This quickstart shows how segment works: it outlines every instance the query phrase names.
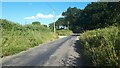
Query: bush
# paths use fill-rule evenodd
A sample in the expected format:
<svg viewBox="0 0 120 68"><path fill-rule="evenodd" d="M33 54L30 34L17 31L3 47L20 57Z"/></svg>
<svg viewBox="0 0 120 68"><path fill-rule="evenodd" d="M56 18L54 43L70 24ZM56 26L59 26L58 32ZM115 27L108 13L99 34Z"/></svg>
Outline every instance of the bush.
<svg viewBox="0 0 120 68"><path fill-rule="evenodd" d="M74 33L70 30L57 30L56 33L60 36L68 36Z"/></svg>
<svg viewBox="0 0 120 68"><path fill-rule="evenodd" d="M82 52L83 52L82 54L84 58L84 63L87 65L107 66L118 65L118 62L120 62L118 59L120 57L119 52L120 54L120 34L119 36L120 32L118 26L110 26L112 27L101 29L94 30L83 32L85 33L81 34L80 39L79 37L81 48L82 46Z"/></svg>
<svg viewBox="0 0 120 68"><path fill-rule="evenodd" d="M44 25L31 25L33 24L23 26L9 21L8 20L0 19L1 22L0 23L2 26L2 45L0 47L2 47L2 56L6 56L18 53L24 50L26 50L32 47L37 46L40 44L45 43L45 42L53 40L57 38L55 34L51 32L48 28L43 26Z"/></svg>

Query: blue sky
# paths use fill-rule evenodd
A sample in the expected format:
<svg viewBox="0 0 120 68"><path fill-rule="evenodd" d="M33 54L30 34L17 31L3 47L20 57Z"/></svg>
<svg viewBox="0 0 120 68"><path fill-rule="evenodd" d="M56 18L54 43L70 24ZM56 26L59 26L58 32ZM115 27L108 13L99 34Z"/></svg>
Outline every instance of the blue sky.
<svg viewBox="0 0 120 68"><path fill-rule="evenodd" d="M2 3L0 1L0 18L2 18L2 8L1 10L2 6Z"/></svg>
<svg viewBox="0 0 120 68"><path fill-rule="evenodd" d="M22 24L29 24L33 21L39 21L42 23L40 24L45 24L47 25L55 20L53 20L54 15L53 14L53 9L55 12L55 16L56 20L60 17L61 17L62 12L67 10L68 7L78 7L76 8L84 9L85 6L91 2L2 2L2 18L7 19L11 21L12 21Z"/></svg>

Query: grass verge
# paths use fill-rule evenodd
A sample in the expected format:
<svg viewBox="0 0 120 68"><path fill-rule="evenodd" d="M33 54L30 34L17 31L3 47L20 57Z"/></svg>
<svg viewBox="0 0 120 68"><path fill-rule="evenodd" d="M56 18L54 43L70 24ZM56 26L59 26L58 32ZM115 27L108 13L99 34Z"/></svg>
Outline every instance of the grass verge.
<svg viewBox="0 0 120 68"><path fill-rule="evenodd" d="M2 57L12 55L20 52L26 50L35 46L39 46L37 45L44 43L48 41L51 41L57 39L57 35L56 35L50 31L51 30L46 27L42 25L35 25L31 24L23 26L7 20L1 19L0 18L1 22L0 23L2 26L1 31L2 29L2 45L0 45L1 48L2 46L2 55L1 55Z"/></svg>
<svg viewBox="0 0 120 68"><path fill-rule="evenodd" d="M79 38L79 43L80 41L79 46L80 44L84 62L83 64L87 65L102 66L118 66L120 61L119 59L120 57L120 35L119 26L112 26L107 28L94 30L84 32Z"/></svg>
<svg viewBox="0 0 120 68"><path fill-rule="evenodd" d="M57 30L56 33L60 36L68 36L74 33L70 30Z"/></svg>

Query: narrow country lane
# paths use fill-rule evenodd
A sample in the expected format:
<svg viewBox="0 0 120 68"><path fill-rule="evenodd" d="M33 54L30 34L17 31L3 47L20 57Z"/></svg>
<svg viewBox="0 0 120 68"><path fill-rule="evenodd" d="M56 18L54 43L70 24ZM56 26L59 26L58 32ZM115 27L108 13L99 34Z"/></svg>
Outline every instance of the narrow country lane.
<svg viewBox="0 0 120 68"><path fill-rule="evenodd" d="M80 54L76 51L75 46L76 46L75 44L77 40L77 36L70 36L63 38L49 43L40 45L41 46L37 46L34 48L32 48L26 51L24 51L18 54L12 56L6 57L2 59L2 65L5 66L77 66L81 64L80 62L77 62L80 57Z"/></svg>

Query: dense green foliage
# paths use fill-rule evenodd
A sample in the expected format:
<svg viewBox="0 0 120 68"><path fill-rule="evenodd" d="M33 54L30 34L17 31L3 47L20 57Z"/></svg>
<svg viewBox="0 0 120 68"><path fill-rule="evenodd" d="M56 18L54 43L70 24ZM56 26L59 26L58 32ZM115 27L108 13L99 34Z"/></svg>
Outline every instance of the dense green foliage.
<svg viewBox="0 0 120 68"><path fill-rule="evenodd" d="M58 30L55 32L59 35L57 36L68 36L73 34L74 33L70 30Z"/></svg>
<svg viewBox="0 0 120 68"><path fill-rule="evenodd" d="M120 8L120 2L93 2L89 4L82 10L75 7L72 8L70 7L64 12L61 14L65 17L61 18L60 18L54 23L56 23L56 27L59 26L63 25L64 26L69 26L69 29L73 31L74 32L81 32L85 30L91 30L95 29L102 28L110 26L115 23L118 23L120 20L120 11L119 6ZM53 27L51 23L50 26L51 27Z"/></svg>
<svg viewBox="0 0 120 68"><path fill-rule="evenodd" d="M61 14L65 17L61 18L60 18L54 23L56 23L56 27L59 26L69 26L69 29L73 31L74 32L84 32L80 37L80 41L79 45L81 45L81 47L85 63L85 64L90 65L110 65L108 66L115 65L119 65L120 60L117 58L120 58L120 54L119 56L120 50L120 45L119 47L120 41L120 34L119 30L120 30L119 26L116 26L115 25L120 23L120 2L93 2L89 4L82 10L75 7L72 8L70 7L64 12ZM50 24L51 26L52 28L52 24Z"/></svg>
<svg viewBox="0 0 120 68"><path fill-rule="evenodd" d="M40 25L42 24L38 21L36 21L31 23L34 25Z"/></svg>
<svg viewBox="0 0 120 68"><path fill-rule="evenodd" d="M119 32L120 28L120 24L119 26L120 20L120 11L119 6L120 8L120 2L115 2L117 3L113 2L107 3L108 2L102 3L104 2L100 3L99 2L95 3L92 3L85 7L85 8L81 14L79 21L82 22L78 25L84 29L82 30L87 30L83 32L85 33L82 33L79 39L80 41L79 45L81 46L81 51L83 58L84 63L83 64L87 65L108 66L112 66L117 65L118 67L120 60L119 61L120 55L120 30ZM117 26L114 25L118 24L117 25Z"/></svg>
<svg viewBox="0 0 120 68"><path fill-rule="evenodd" d="M39 25L41 24L37 23L26 25L23 26L7 20L1 19L0 20L0 25L2 26L1 30L2 28L2 45L0 47L2 47L2 56L6 56L14 54L27 49L38 45L46 42L49 41L53 40L57 38L57 36L50 31L51 30L47 28L43 25Z"/></svg>
<svg viewBox="0 0 120 68"><path fill-rule="evenodd" d="M112 26L108 28L94 30L88 31L87 31L82 34L81 35L79 39L80 39L80 45L82 49L81 51L82 51L83 58L84 58L83 60L86 65L93 65L97 66L95 65L99 66L97 65L108 66L119 65L120 59L119 61L120 55L120 32L118 26L116 27L117 26Z"/></svg>
<svg viewBox="0 0 120 68"><path fill-rule="evenodd" d="M74 32L84 32L80 35L79 40L79 44L81 47L81 51L83 58L84 63L82 64L89 65L98 65L107 66L120 65L119 63L120 61L120 23L120 2L96 2L88 4L83 10L82 10L75 7L72 8L70 7L64 12L61 14L65 17L61 18L60 18L55 22L56 28L59 28L59 26L65 26L69 28L70 30L58 30L55 32L59 35L69 35L73 32L69 31L72 30ZM33 22L32 24L23 26L6 20L0 20L0 24L1 24L3 28L2 31L3 36L2 37L2 44L3 50L2 48L3 54L1 55L5 56L17 53L21 51L37 45L42 43L46 41L52 40L56 38L56 34L55 36L53 36L54 34L50 32L46 25L41 25L40 22ZM53 31L53 23L52 24L51 22L50 27Z"/></svg>

